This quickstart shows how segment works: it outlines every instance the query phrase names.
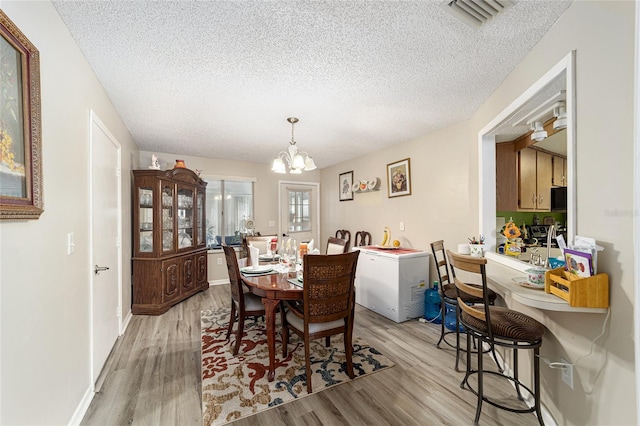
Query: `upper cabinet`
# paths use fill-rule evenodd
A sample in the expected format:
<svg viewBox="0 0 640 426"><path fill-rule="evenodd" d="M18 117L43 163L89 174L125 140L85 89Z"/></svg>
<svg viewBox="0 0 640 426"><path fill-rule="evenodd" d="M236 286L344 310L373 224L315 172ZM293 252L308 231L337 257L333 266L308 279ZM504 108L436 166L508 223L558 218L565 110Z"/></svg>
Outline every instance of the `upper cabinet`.
<svg viewBox="0 0 640 426"><path fill-rule="evenodd" d="M555 155L553 157L553 174L552 185L558 187L567 187L567 161L566 157Z"/></svg>
<svg viewBox="0 0 640 426"><path fill-rule="evenodd" d="M554 172L556 163L564 168L558 171L557 179L566 181L566 162L562 156L557 155L531 147L518 150L518 146L513 143L501 143L496 145L496 211L542 211L547 212L551 210L551 186L564 186L554 184Z"/></svg>

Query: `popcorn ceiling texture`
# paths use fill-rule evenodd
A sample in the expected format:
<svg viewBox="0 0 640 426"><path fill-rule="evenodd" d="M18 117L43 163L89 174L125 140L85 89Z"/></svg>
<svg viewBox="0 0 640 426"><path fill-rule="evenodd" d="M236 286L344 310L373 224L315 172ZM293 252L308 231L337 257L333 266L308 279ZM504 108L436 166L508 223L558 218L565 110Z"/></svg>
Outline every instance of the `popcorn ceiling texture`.
<svg viewBox="0 0 640 426"><path fill-rule="evenodd" d="M291 126L285 119L293 115L301 120L294 129L298 149L310 152L320 169L398 143L403 142L469 118L571 4L569 0L514 1L515 5L477 30L466 26L441 8L442 1L193 1L52 1L142 150L264 163L270 163L278 151L286 149L291 138Z"/></svg>

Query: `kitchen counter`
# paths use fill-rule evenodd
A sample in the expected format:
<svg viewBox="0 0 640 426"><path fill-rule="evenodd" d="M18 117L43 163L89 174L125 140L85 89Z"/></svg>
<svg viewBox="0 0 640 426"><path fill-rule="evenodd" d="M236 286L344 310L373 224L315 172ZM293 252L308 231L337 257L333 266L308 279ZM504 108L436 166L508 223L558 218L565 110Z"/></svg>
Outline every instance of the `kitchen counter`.
<svg viewBox="0 0 640 426"><path fill-rule="evenodd" d="M564 300L552 294L544 292L544 289L535 289L524 287L514 282L511 278L520 277L527 277L525 273L496 262L489 259L486 268L488 285L505 299L509 298L524 305L543 310L566 312L597 313L606 313L608 309L604 308L572 307Z"/></svg>

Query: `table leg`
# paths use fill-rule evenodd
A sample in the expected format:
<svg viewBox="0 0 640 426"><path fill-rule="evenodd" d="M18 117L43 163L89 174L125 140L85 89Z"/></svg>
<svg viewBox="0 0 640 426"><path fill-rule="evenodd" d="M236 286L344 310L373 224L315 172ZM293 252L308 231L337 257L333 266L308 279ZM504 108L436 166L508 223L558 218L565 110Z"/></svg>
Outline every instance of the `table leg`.
<svg viewBox="0 0 640 426"><path fill-rule="evenodd" d="M276 338L275 315L276 309L280 301L273 299L263 298L262 302L265 307L266 315L267 338L269 357L269 364L268 381L273 381L275 374L275 342Z"/></svg>

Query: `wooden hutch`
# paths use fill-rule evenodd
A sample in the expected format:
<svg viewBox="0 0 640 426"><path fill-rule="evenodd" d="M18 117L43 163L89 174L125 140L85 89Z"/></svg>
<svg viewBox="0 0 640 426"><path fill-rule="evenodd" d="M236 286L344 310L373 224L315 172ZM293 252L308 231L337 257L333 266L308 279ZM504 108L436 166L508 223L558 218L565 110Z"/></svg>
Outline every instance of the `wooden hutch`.
<svg viewBox="0 0 640 426"><path fill-rule="evenodd" d="M171 170L134 170L133 201L133 299L132 314L158 315L166 312L173 305L207 288L207 255L205 217L206 183L191 170L184 168L175 168Z"/></svg>

